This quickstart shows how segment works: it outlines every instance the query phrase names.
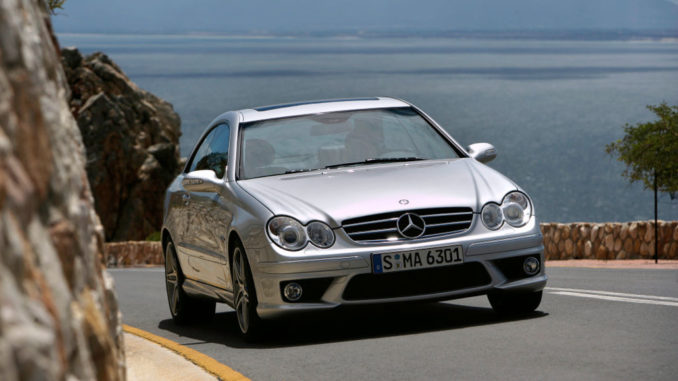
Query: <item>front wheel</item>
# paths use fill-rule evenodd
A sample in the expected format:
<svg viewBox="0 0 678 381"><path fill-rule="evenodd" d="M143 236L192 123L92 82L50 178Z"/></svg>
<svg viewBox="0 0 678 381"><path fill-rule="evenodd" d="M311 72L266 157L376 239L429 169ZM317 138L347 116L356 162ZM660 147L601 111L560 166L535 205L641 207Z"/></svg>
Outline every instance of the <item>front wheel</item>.
<svg viewBox="0 0 678 381"><path fill-rule="evenodd" d="M169 306L172 317L175 323L180 325L192 322L211 319L214 316L216 303L212 300L194 298L186 294L182 287L185 279L178 262L176 252L172 242L167 244L165 251L165 272L166 288Z"/></svg>
<svg viewBox="0 0 678 381"><path fill-rule="evenodd" d="M256 339L260 331L261 321L256 311L257 298L251 271L244 250L240 244L238 243L233 252L232 269L232 275L234 290L234 307L240 332L247 339Z"/></svg>
<svg viewBox="0 0 678 381"><path fill-rule="evenodd" d="M535 292L499 292L487 294L488 299L494 311L503 315L513 315L529 313L535 310L539 305L541 301L543 291L539 291Z"/></svg>

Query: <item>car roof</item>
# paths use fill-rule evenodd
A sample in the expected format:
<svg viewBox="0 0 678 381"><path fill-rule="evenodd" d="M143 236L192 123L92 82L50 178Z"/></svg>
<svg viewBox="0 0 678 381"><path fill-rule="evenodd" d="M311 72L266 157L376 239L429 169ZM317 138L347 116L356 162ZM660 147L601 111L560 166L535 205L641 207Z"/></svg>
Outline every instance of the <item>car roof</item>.
<svg viewBox="0 0 678 381"><path fill-rule="evenodd" d="M384 108L405 107L412 106L408 103L397 99L385 97L371 97L369 98L354 98L322 100L300 102L285 104L259 107L251 109L244 109L236 111L240 116L241 123L271 119L330 112Z"/></svg>

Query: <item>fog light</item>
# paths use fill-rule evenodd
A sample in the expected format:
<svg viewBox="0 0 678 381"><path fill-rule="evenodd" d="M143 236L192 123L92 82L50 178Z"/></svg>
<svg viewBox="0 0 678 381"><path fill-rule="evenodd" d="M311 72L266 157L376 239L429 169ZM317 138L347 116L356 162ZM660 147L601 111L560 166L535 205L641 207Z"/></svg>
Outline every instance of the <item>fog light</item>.
<svg viewBox="0 0 678 381"><path fill-rule="evenodd" d="M534 257L529 257L524 260L523 267L524 272L528 275L534 275L538 273L540 269L540 263L538 259Z"/></svg>
<svg viewBox="0 0 678 381"><path fill-rule="evenodd" d="M292 302L297 301L301 298L302 294L302 287L298 283L292 282L285 285L284 290L284 294L285 298Z"/></svg>

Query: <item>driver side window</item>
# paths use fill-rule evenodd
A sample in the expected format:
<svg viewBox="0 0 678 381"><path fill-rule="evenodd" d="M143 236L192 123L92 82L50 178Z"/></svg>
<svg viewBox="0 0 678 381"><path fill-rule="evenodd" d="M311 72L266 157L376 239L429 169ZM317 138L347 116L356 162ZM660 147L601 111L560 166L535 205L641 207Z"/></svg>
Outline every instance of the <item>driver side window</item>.
<svg viewBox="0 0 678 381"><path fill-rule="evenodd" d="M223 178L226 172L228 157L229 136L230 130L228 124L220 124L213 129L206 137L197 151L192 161L189 171L203 170L208 169L213 170L218 178Z"/></svg>

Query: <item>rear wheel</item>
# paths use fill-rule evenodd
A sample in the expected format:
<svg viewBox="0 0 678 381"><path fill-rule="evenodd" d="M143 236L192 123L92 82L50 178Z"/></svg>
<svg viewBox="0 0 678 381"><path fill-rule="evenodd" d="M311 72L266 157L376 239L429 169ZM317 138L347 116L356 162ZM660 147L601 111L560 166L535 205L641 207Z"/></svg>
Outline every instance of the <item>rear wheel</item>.
<svg viewBox="0 0 678 381"><path fill-rule="evenodd" d="M169 308L173 319L176 324L184 324L192 322L209 320L214 316L216 303L212 300L202 299L191 297L185 293L182 287L185 279L178 262L176 252L172 242L168 242L165 251L165 274L166 286Z"/></svg>
<svg viewBox="0 0 678 381"><path fill-rule="evenodd" d="M260 331L261 325L261 321L256 311L257 299L250 268L242 245L238 243L233 252L232 267L231 265L234 291L234 307L240 332L247 339L251 339L256 338Z"/></svg>
<svg viewBox="0 0 678 381"><path fill-rule="evenodd" d="M503 315L513 315L529 313L535 310L539 305L541 301L543 291L539 291L535 292L500 292L488 294L488 299L494 311Z"/></svg>

